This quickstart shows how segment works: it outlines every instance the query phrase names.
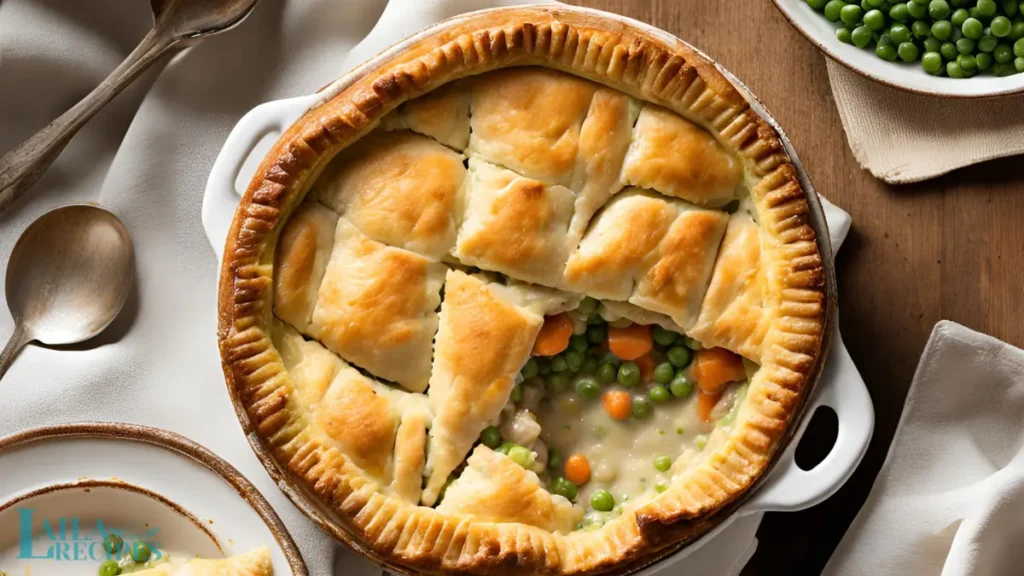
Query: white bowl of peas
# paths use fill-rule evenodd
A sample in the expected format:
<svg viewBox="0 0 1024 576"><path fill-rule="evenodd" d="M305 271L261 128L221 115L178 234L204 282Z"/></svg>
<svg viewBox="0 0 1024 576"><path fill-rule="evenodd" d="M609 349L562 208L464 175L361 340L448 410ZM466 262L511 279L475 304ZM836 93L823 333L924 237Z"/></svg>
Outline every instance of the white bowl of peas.
<svg viewBox="0 0 1024 576"><path fill-rule="evenodd" d="M1024 93L1024 0L774 0L776 5L793 26L833 59L862 75L884 84L913 92L948 97L975 98Z"/></svg>

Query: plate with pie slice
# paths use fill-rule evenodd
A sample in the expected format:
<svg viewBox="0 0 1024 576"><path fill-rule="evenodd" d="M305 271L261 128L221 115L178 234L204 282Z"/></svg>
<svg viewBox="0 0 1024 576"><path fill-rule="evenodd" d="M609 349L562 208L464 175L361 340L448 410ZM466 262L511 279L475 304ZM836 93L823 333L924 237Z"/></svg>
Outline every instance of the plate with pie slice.
<svg viewBox="0 0 1024 576"><path fill-rule="evenodd" d="M306 515L356 551L397 573L631 574L681 559L738 516L762 510L796 510L820 502L846 481L866 449L874 423L870 399L835 331L835 283L828 232L821 204L779 126L739 82L694 48L661 31L625 18L572 7L526 7L476 12L448 20L397 44L315 95L265 104L246 115L228 138L211 174L203 209L204 225L223 262L219 290L219 340L228 389L250 443L270 473ZM839 415L839 437L828 456L810 472L796 467L792 450L811 413L826 404ZM235 182L246 182L240 201Z"/></svg>
<svg viewBox="0 0 1024 576"><path fill-rule="evenodd" d="M82 423L40 428L0 438L0 467L5 471L0 493L0 572L6 576L76 574L161 576L213 574L234 574L248 576L308 575L294 542L269 504L239 472L211 452L173 433L141 426L115 423Z"/></svg>

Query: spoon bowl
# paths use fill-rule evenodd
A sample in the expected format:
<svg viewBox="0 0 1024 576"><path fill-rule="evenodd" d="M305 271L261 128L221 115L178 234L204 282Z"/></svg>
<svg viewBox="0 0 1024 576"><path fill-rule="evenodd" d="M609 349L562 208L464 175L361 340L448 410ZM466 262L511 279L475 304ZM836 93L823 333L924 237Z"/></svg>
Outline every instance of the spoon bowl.
<svg viewBox="0 0 1024 576"><path fill-rule="evenodd" d="M15 245L8 264L5 288L8 306L15 322L15 329L9 344L0 356L0 378L5 373L17 351L28 342L37 341L50 345L74 344L92 338L104 330L118 314L127 299L133 280L133 247L128 231L114 214L97 206L84 204L61 207L44 214L27 228Z"/></svg>

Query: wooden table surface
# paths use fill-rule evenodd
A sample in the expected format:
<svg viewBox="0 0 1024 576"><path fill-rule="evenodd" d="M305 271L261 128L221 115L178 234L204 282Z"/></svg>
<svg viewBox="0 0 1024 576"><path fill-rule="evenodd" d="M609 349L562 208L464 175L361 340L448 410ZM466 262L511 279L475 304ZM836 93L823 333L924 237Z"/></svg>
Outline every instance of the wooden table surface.
<svg viewBox="0 0 1024 576"><path fill-rule="evenodd" d="M947 318L1024 348L1024 265L1024 160L1020 157L987 162L924 183L895 187L875 179L859 166L848 146L830 89L823 55L788 24L769 0L570 0L576 4L618 13L655 25L691 43L729 69L761 99L789 135L818 191L853 215L853 229L837 258L840 325L846 344L871 393L876 411L876 430L869 452L851 480L832 499L801 513L768 514L758 534L759 548L744 574L819 574L863 503L880 468L897 425L919 356L936 321Z"/></svg>

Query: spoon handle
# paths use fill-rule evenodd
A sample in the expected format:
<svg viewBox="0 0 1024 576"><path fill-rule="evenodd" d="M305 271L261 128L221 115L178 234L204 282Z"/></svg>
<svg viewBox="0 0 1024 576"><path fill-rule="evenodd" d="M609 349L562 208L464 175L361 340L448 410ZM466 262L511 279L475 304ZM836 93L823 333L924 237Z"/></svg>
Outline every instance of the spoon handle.
<svg viewBox="0 0 1024 576"><path fill-rule="evenodd" d="M6 346L0 354L0 380L4 376L11 365L17 354L32 338L21 321L16 321L12 335Z"/></svg>
<svg viewBox="0 0 1024 576"><path fill-rule="evenodd" d="M129 55L108 77L83 99L29 139L0 158L0 214L5 213L14 200L38 180L80 128L105 105L134 80L177 41L154 27Z"/></svg>

